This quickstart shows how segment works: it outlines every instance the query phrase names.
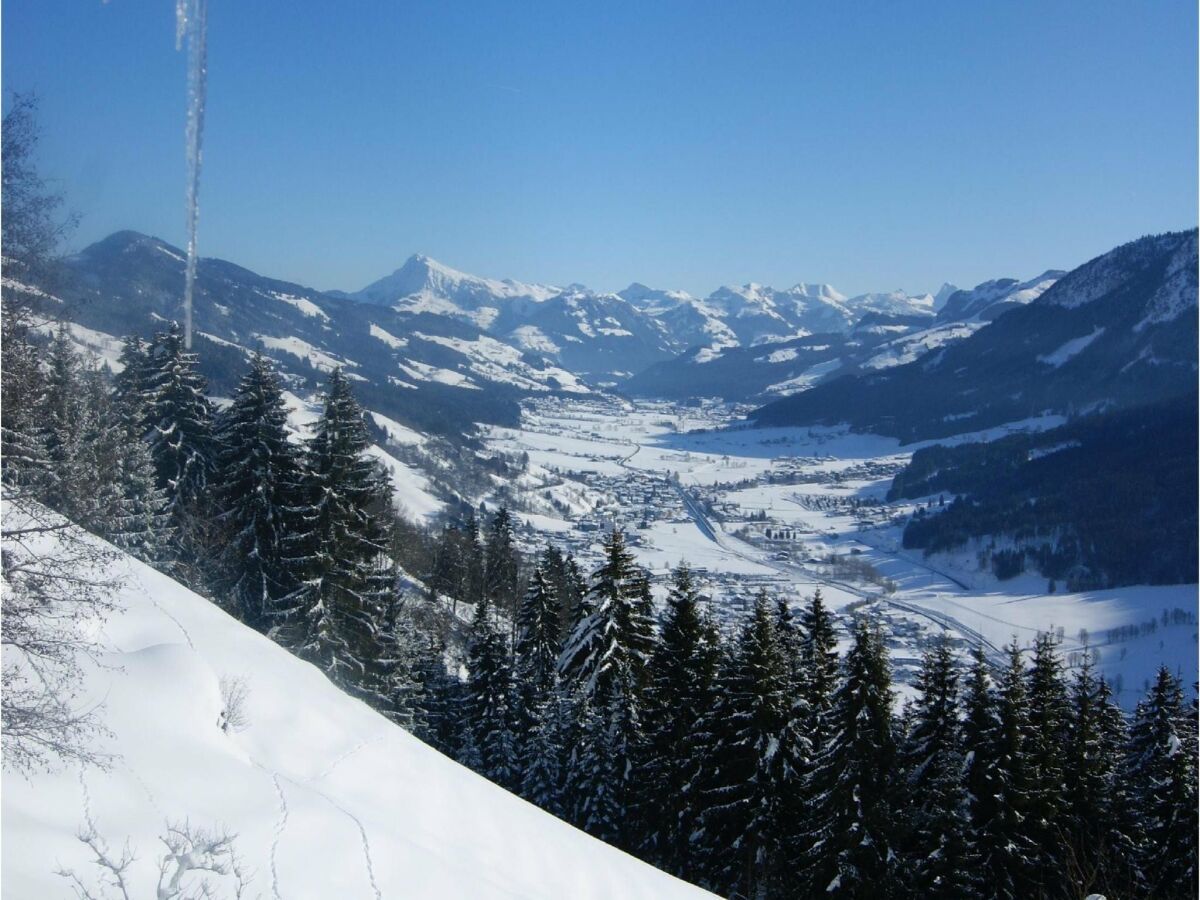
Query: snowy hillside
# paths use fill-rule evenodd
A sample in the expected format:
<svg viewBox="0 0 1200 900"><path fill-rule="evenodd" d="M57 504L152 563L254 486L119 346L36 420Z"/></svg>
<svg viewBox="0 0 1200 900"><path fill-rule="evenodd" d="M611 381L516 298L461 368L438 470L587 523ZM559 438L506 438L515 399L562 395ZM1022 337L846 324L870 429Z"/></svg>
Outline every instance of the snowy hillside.
<svg viewBox="0 0 1200 900"><path fill-rule="evenodd" d="M189 822L194 829L225 829L236 835L235 848L253 879L245 896L284 898L587 898L678 898L708 896L574 829L450 761L333 686L321 673L166 577L125 556L112 566L123 581L117 600L121 606L97 637L110 649L87 673L84 700L98 704L111 735L100 748L115 754L108 772L93 768L22 778L4 773L3 894L14 899L71 896L70 886L55 870L72 869L86 881L98 873L75 834L89 822L116 852L127 841L136 858L130 870L131 897L152 896L166 823ZM222 678L241 678L247 689L244 730L222 730Z"/></svg>

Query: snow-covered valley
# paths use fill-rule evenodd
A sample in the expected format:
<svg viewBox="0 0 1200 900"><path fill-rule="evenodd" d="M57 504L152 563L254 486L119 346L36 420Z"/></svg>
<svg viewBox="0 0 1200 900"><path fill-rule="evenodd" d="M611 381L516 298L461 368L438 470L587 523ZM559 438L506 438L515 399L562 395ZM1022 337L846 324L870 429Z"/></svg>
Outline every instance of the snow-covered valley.
<svg viewBox="0 0 1200 900"><path fill-rule="evenodd" d="M716 614L732 626L760 588L785 597L796 607L818 587L846 626L864 607L885 623L900 691L908 695L923 649L935 635L946 632L963 652L979 643L998 661L1005 644L1030 645L1039 632L1058 631L1068 664L1077 665L1084 645L1091 648L1103 673L1127 707L1132 708L1161 663L1186 676L1197 667L1197 585L1138 586L1074 593L1051 589L1046 579L1031 573L1000 581L979 562L980 545L929 557L900 545L904 521L919 507L939 503L939 497L889 503L884 499L893 477L925 443L902 445L894 439L824 427L751 429L738 426L737 408L717 403L687 404L594 397L586 399L546 399L525 403L521 429L490 428L489 447L514 458L527 453L529 469L538 473L525 505L539 511L516 513L529 526L525 538L531 547L549 540L592 562L599 559L602 533L612 525L628 529L635 556L653 574L659 595L665 595L670 570L684 560L697 571ZM1046 430L1062 423L1061 417L1047 416L959 437L941 443L988 440L1025 430ZM578 500L557 510L540 508L538 497L569 489Z"/></svg>

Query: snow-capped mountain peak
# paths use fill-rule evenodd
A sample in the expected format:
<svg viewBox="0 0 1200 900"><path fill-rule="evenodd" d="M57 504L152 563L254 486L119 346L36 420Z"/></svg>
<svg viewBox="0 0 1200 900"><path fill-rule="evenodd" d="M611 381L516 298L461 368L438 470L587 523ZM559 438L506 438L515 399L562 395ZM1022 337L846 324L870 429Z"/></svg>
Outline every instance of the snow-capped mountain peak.
<svg viewBox="0 0 1200 900"><path fill-rule="evenodd" d="M846 302L847 297L836 290L832 285L825 283L798 283L790 289L789 294L836 303Z"/></svg>
<svg viewBox="0 0 1200 900"><path fill-rule="evenodd" d="M428 311L454 315L456 310L463 317L478 322L480 311L514 302L541 302L558 294L560 289L552 286L526 283L508 279L500 280L481 277L459 271L422 254L413 254L399 269L349 296L357 300L391 306L399 310L415 312Z"/></svg>

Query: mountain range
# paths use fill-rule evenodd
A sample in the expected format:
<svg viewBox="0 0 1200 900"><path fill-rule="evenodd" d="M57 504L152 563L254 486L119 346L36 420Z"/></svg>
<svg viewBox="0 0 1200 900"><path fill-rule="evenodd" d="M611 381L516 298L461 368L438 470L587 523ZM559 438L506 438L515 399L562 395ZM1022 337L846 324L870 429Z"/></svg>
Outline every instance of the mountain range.
<svg viewBox="0 0 1200 900"><path fill-rule="evenodd" d="M703 298L635 283L617 293L477 277L416 254L392 273L355 292L325 292L267 277L221 259L200 260L193 316L203 369L217 395L229 393L252 348L274 357L294 391L313 391L333 366L344 366L369 409L421 431L452 436L470 434L476 423L515 424L523 396L560 392L583 394L606 388L637 396L675 398L702 396L760 403L752 421L764 425L842 422L903 437L933 437L1029 416L1135 402L1141 395L1173 394L1195 371L1196 329L1176 329L1173 321L1195 304L1195 231L1143 238L1105 254L1069 273L1051 270L1027 280L1003 277L963 290L947 283L934 294L910 294L900 290L847 297L828 284L801 283L784 290L757 284L720 288ZM64 308L90 346L116 366L119 336L151 333L178 316L184 253L157 238L125 230L68 257L61 282L34 297L44 307Z"/></svg>

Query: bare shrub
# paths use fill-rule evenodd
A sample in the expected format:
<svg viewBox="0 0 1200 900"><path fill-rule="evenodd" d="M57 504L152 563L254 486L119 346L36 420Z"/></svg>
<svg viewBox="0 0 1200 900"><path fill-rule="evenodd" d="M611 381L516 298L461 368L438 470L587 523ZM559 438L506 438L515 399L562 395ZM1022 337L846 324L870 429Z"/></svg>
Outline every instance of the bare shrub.
<svg viewBox="0 0 1200 900"><path fill-rule="evenodd" d="M240 676L223 675L220 680L220 693L222 700L222 708L218 721L222 730L228 733L240 733L250 726L246 704L249 694L249 689L245 679Z"/></svg>
<svg viewBox="0 0 1200 900"><path fill-rule="evenodd" d="M247 890L252 878L234 847L236 836L221 828L204 829L185 821L181 824L166 823L165 832L158 838L166 849L158 861L158 877L154 894L155 900L217 900L222 897L237 900L248 897ZM88 878L72 869L61 869L56 873L69 881L78 900L129 900L133 897L149 897L146 891L131 892L130 866L136 858L127 840L119 855L114 854L89 817L77 837L93 854L94 877Z"/></svg>

